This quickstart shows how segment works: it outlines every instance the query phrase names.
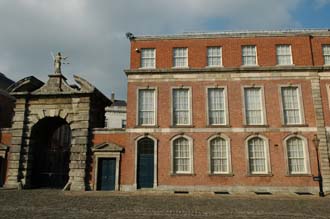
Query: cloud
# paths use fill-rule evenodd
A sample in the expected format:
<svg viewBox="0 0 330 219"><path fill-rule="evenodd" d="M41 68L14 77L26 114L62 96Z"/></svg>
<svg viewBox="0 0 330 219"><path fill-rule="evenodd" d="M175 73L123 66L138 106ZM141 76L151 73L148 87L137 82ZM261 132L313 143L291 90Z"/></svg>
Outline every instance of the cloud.
<svg viewBox="0 0 330 219"><path fill-rule="evenodd" d="M330 0L314 0L315 5L316 9L318 9L322 8L328 4L330 4Z"/></svg>
<svg viewBox="0 0 330 219"><path fill-rule="evenodd" d="M292 13L298 6L302 0L200 0L141 0L137 1L127 0L59 0L55 1L47 0L0 0L0 24L1 28L0 41L0 71L16 81L32 74L46 81L48 74L52 72L52 61L50 53L60 51L69 58L71 64L63 67L64 74L70 78L73 74L78 74L90 81L108 95L114 90L119 98L126 99L126 77L122 71L129 67L129 42L125 37L125 32L132 32L139 35L181 33L187 31L202 31L230 29L270 29L300 27L300 24L292 17ZM322 4L329 3L325 0L314 0Z"/></svg>

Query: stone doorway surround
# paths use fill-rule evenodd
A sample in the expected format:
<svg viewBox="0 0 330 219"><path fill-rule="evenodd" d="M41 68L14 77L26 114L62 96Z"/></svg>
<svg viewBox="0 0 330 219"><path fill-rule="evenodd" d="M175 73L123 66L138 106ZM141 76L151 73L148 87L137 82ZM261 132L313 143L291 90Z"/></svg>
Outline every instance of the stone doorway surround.
<svg viewBox="0 0 330 219"><path fill-rule="evenodd" d="M30 139L32 128L39 121L47 117L58 117L66 121L69 125L72 131L70 162L69 180L67 184L71 190L84 190L88 189L88 169L90 164L88 157L91 145L91 138L90 129L97 127L102 127L104 122L104 110L105 106L110 105L111 101L107 98L91 84L78 76L74 76L74 80L79 85L69 85L66 78L61 74L50 74L46 84L32 76L23 79L14 84L9 88L10 94L16 98L15 112L11 131L12 137L8 162L7 179L4 186L8 188L16 188L20 186L27 188L31 187L32 165L33 156L30 146Z"/></svg>
<svg viewBox="0 0 330 219"><path fill-rule="evenodd" d="M115 182L115 191L119 191L119 181L120 163L121 155L124 151L123 147L113 143L102 143L92 147L94 166L94 179L93 190L97 191L98 179L98 173L99 167L98 163L100 158L115 158L116 160Z"/></svg>

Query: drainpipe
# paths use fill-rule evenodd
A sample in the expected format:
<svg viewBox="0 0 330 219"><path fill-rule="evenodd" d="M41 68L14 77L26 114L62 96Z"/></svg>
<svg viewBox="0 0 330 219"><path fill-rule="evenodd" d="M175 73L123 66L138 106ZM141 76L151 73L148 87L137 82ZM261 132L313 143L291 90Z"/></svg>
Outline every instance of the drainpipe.
<svg viewBox="0 0 330 219"><path fill-rule="evenodd" d="M313 67L315 63L314 62L314 58L313 49L312 42L313 36L311 35L309 35L309 40L311 55L312 65Z"/></svg>

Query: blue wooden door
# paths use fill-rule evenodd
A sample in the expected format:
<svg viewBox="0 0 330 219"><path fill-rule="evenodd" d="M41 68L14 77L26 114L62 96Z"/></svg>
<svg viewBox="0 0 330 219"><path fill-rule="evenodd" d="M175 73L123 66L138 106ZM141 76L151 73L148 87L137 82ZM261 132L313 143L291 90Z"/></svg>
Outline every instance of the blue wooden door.
<svg viewBox="0 0 330 219"><path fill-rule="evenodd" d="M154 174L154 147L153 142L151 139L145 138L141 140L140 140L138 144L138 156L137 177L137 187L140 188L153 188Z"/></svg>
<svg viewBox="0 0 330 219"><path fill-rule="evenodd" d="M98 174L98 190L115 190L115 181L116 163L116 159L114 158L100 158L98 164L98 169L99 167Z"/></svg>

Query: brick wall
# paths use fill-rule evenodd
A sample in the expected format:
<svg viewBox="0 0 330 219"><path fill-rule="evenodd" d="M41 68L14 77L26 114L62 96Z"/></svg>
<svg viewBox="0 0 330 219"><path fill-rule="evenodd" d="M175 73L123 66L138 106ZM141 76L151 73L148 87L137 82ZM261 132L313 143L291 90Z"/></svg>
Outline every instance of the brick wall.
<svg viewBox="0 0 330 219"><path fill-rule="evenodd" d="M317 128L311 82L321 75L313 70L305 70L312 66L324 66L322 50L322 44L330 44L330 37L324 37L313 35L296 34L285 36L275 36L199 38L170 37L140 38L131 41L131 61L128 73L127 116L127 143L128 153L123 158L122 162L129 166L124 168L121 179L123 184L134 184L134 164L135 154L134 149L137 138L147 134L158 140L158 186L172 186L228 186L311 187L315 188L318 184L312 180L312 175L317 175L317 165L315 148L312 139L317 132ZM208 158L208 139L220 133L226 136L230 139L233 176L221 176L209 175ZM269 144L269 155L271 170L271 175L264 176L248 175L248 168L246 146L246 139L253 134L261 135L266 138ZM183 134L193 139L194 153L193 157L194 173L190 175L171 174L171 138ZM286 153L283 140L290 135L299 135L307 140L307 146L310 171L307 175L289 175L286 160ZM245 126L244 121L244 108L243 89L246 86L262 87L264 92L266 122L265 126ZM304 120L303 124L296 126L287 126L283 124L280 86L296 85L300 87ZM187 127L173 127L171 120L171 91L173 87L186 87L191 89L192 95L192 123ZM228 126L209 126L207 122L207 87L225 87L227 91L229 122ZM137 113L137 94L138 88L156 88L157 94L157 124L152 127L141 127L136 123ZM269 67L260 72L258 68L246 71L237 68L242 66L242 53L241 49L243 45L256 45L257 51L257 62L259 67ZM207 65L207 50L208 46L222 46L223 71L215 71L204 70ZM285 44L291 45L294 66L277 70L276 51L276 45ZM145 70L134 71L140 68L140 53L135 51L144 48L156 48L156 70ZM173 65L173 51L174 47L188 47L188 68L184 70L170 70ZM321 95L326 126L330 126L330 115L328 95L330 83L327 71L321 78ZM304 71L296 70L300 67L306 67Z"/></svg>
<svg viewBox="0 0 330 219"><path fill-rule="evenodd" d="M239 67L242 65L241 52L241 47L244 45L256 45L257 49L258 66L276 66L276 45L281 44L290 44L292 49L293 63L296 66L312 66L314 61L314 65L319 66L324 64L322 53L322 44L330 44L330 37L319 37L301 36L284 37L230 37L223 37L215 39L183 39L161 40L143 40L131 41L131 60L130 69L138 69L140 66L140 57L141 53L137 53L135 49L148 48L156 48L156 68L170 68L173 66L172 61L172 49L175 47L188 47L188 65L192 68L203 68L207 65L206 50L208 46L222 46L223 64L224 67Z"/></svg>
<svg viewBox="0 0 330 219"><path fill-rule="evenodd" d="M308 140L308 146L311 174L304 176L291 176L287 175L287 169L285 161L283 139L292 133L288 132L276 133L261 133L259 134L269 139L269 151L271 167L271 175L267 176L256 176L248 175L247 169L245 139L253 133L222 133L230 138L232 167L233 172L233 176L225 176L209 175L208 170L208 162L207 139L217 133L183 133L194 139L194 153L193 155L194 175L171 175L170 139L179 133L151 133L158 141L158 186L255 186L286 187L284 186L303 187L313 187L319 185L310 177L317 174L317 166L315 152L312 141ZM131 185L134 183L135 167L135 140L143 134L133 134L128 133L124 134L95 134L94 139L94 144L109 141L124 146L125 150L121 158L120 183L123 185ZM312 139L314 132L310 132L301 134L308 139ZM90 174L93 176L93 172Z"/></svg>
<svg viewBox="0 0 330 219"><path fill-rule="evenodd" d="M211 81L204 81L196 83L196 81L165 82L130 82L128 85L128 97L127 111L130 112L127 116L127 128L134 128L136 125L137 98L136 95L137 89L142 87L156 87L158 92L158 96L157 100L158 106L157 116L158 126L162 128L171 127L171 88L183 86L191 88L192 94L192 116L193 120L192 124L194 128L200 128L207 127L207 114L206 110L207 98L206 87L221 86L227 87L229 115L230 127L244 127L243 119L243 86L263 86L265 98L266 115L267 125L270 127L282 127L281 116L280 92L279 91L281 85L300 85L303 102L305 118L305 122L307 126L314 127L315 125L314 109L312 108L313 102L311 95L311 87L310 80L292 80L253 80L229 81L225 80Z"/></svg>
<svg viewBox="0 0 330 219"><path fill-rule="evenodd" d="M134 159L132 157L134 153L133 152L133 145L128 144L129 134L125 133L119 133L121 134L115 133L108 133L106 134L94 134L93 137L93 145L97 145L102 143L109 142L114 143L121 146L125 149L123 153L121 154L120 173L120 183L125 184L132 183L134 175L134 168L132 168L134 163ZM92 166L89 179L90 184L94 184L94 173L95 169L93 168L94 162L92 159Z"/></svg>

